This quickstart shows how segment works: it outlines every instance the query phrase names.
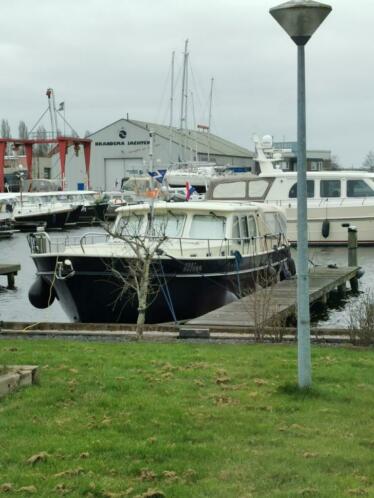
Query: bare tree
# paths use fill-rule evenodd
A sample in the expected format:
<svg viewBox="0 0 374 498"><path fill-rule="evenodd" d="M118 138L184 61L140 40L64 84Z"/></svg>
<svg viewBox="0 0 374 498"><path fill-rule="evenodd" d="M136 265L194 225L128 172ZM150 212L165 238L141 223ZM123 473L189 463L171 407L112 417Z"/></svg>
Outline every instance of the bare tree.
<svg viewBox="0 0 374 498"><path fill-rule="evenodd" d="M9 123L7 119L2 119L1 122L1 137L4 138L10 138L11 136L11 131Z"/></svg>
<svg viewBox="0 0 374 498"><path fill-rule="evenodd" d="M10 138L11 136L11 131L9 123L7 119L2 119L1 122L1 137L4 138ZM7 155L11 155L12 153L12 144L8 143L7 145L6 152Z"/></svg>
<svg viewBox="0 0 374 498"><path fill-rule="evenodd" d="M331 158L331 163L330 168L333 170L337 170L341 169L340 160L338 156L337 155L333 155Z"/></svg>
<svg viewBox="0 0 374 498"><path fill-rule="evenodd" d="M22 119L19 123L18 128L18 132L19 138L23 139L27 139L28 137L28 129L26 124Z"/></svg>
<svg viewBox="0 0 374 498"><path fill-rule="evenodd" d="M137 299L138 307L137 309L138 313L136 325L136 335L138 340L142 340L146 315L146 311L157 294L159 287L153 280L151 273L151 268L155 258L161 251L160 247L167 238L165 234L167 219L163 225L156 228L153 223L152 206L148 218L147 228L144 233L139 233L140 223L133 223L125 217L121 219L121 226L113 230L113 226L106 226L106 230L111 236L124 242L125 256L118 265L111 264L110 271L115 277L119 284L120 290L115 299L116 304L124 299L128 301L132 296Z"/></svg>
<svg viewBox="0 0 374 498"><path fill-rule="evenodd" d="M46 157L48 154L48 144L41 143L43 144L37 144L35 147L35 156L40 157ZM39 139L46 139L47 137L47 132L44 126L41 125L37 128L36 133L36 138Z"/></svg>
<svg viewBox="0 0 374 498"><path fill-rule="evenodd" d="M22 119L19 123L18 128L18 137L21 139L27 139L28 137L28 129L24 121ZM20 146L19 151L18 153L22 155L23 154L25 154L25 150L24 146Z"/></svg>
<svg viewBox="0 0 374 498"><path fill-rule="evenodd" d="M363 163L363 166L367 169L371 171L373 171L374 169L374 152L371 150L370 150L367 155Z"/></svg>

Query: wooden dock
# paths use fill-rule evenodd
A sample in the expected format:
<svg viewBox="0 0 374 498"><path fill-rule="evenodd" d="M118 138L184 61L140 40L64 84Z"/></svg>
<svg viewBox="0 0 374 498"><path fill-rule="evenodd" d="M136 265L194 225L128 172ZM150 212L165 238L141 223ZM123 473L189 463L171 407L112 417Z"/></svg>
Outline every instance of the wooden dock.
<svg viewBox="0 0 374 498"><path fill-rule="evenodd" d="M282 320L296 313L296 300L297 278L287 279L266 288L259 288L254 293L194 319L188 321L183 325L183 329L197 329L206 330L211 328L228 330L257 327L266 325L271 326L282 326ZM310 304L320 301L326 302L330 292L336 289L343 294L346 289L346 283L357 278L359 267L328 268L324 267L315 267L309 271L309 281L310 289L309 296Z"/></svg>
<svg viewBox="0 0 374 498"><path fill-rule="evenodd" d="M10 289L14 289L15 287L15 277L21 268L22 267L18 264L0 264L0 275L4 275L7 276L7 283L8 283L7 287Z"/></svg>

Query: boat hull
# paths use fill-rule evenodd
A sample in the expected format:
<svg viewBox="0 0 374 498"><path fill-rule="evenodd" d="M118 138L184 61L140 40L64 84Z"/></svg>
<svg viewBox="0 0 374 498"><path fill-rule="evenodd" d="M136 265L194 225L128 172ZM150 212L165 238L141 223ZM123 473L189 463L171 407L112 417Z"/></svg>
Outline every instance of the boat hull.
<svg viewBox="0 0 374 498"><path fill-rule="evenodd" d="M68 219L72 209L66 209L66 210L43 212L32 212L22 215L22 214L14 216L15 224L15 228L25 231L34 230L35 226L41 225L45 227L46 230L53 229L63 229Z"/></svg>
<svg viewBox="0 0 374 498"><path fill-rule="evenodd" d="M270 267L274 268L278 274L283 267L285 261L290 257L289 248L285 247L271 253L242 258L239 263L234 257L214 259L157 259L152 263L151 270L149 304L146 311L146 323L159 323L194 318L226 304L251 291L258 282L268 284L276 273ZM136 294L133 290L123 291L123 281L115 275L111 267L121 274L125 282L127 281L129 260L114 258L86 257L64 254L62 261L68 258L74 271L73 275L63 279L55 278L56 256L48 255L32 255L40 277L48 287L52 285L63 308L72 321L106 323L135 323L138 315L138 302Z"/></svg>

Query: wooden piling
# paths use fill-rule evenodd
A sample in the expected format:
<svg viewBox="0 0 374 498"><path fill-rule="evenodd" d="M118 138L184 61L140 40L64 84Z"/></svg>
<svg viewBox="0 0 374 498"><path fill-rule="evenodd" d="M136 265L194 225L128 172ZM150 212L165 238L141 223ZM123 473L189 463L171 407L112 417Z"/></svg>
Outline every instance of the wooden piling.
<svg viewBox="0 0 374 498"><path fill-rule="evenodd" d="M357 232L357 228L354 226L348 226L348 267L357 267L358 265L357 248L358 250ZM352 292L358 293L358 279L355 275L350 281Z"/></svg>
<svg viewBox="0 0 374 498"><path fill-rule="evenodd" d="M14 289L15 287L15 277L20 269L21 268L19 264L0 264L0 275L3 275L7 277L7 288L10 289Z"/></svg>

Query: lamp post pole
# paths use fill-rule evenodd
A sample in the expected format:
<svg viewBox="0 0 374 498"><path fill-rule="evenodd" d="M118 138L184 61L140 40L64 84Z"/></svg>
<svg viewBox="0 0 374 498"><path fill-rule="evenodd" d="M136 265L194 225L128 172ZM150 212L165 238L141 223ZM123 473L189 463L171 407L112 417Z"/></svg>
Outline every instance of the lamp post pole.
<svg viewBox="0 0 374 498"><path fill-rule="evenodd" d="M304 45L298 45L298 58L297 71L298 75L297 86L297 139L298 143L297 164L297 215L298 219L297 232L297 312L298 350L298 379L300 387L308 387L312 385L311 366L310 323L309 292L308 251L307 214L307 181L306 172L307 168L306 155L306 114L305 91L305 52Z"/></svg>
<svg viewBox="0 0 374 498"><path fill-rule="evenodd" d="M297 73L297 140L298 144L297 163L297 302L298 371L298 383L300 388L308 388L312 385L311 364L310 329L308 256L307 207L306 144L305 65L305 45L322 22L332 10L330 6L311 0L292 0L271 9L270 13L297 45L298 56Z"/></svg>

